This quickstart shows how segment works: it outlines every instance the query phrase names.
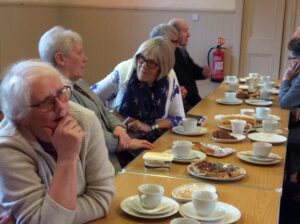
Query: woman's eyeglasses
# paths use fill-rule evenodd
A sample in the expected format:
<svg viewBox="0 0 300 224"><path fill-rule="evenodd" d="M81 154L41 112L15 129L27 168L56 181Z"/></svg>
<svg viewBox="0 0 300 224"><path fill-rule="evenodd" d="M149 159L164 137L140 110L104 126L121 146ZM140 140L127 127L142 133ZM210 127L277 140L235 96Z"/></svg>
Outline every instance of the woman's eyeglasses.
<svg viewBox="0 0 300 224"><path fill-rule="evenodd" d="M55 104L56 98L60 99L58 100L64 103L70 100L72 92L71 91L71 87L69 86L65 86L60 90L58 91L56 96L47 97L46 99L41 102L36 104L30 105L28 106L36 108L43 112L47 112L52 110L55 106Z"/></svg>
<svg viewBox="0 0 300 224"><path fill-rule="evenodd" d="M290 56L289 55L288 60L293 60L300 59L300 56Z"/></svg>
<svg viewBox="0 0 300 224"><path fill-rule="evenodd" d="M155 69L159 66L154 60L150 59L146 59L143 55L139 54L138 56L137 54L136 60L137 62L141 67L145 62L147 66L149 69Z"/></svg>

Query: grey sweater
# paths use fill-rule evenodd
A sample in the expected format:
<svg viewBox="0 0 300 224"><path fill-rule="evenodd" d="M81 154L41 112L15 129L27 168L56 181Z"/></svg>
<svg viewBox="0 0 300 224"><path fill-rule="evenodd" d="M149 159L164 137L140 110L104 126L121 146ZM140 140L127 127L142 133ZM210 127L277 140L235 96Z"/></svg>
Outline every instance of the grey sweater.
<svg viewBox="0 0 300 224"><path fill-rule="evenodd" d="M0 206L6 210L10 210L12 215L16 218L17 223L44 224L53 223L57 224L82 223L105 216L108 212L114 192L114 169L108 158L107 150L104 141L103 133L100 122L93 112L84 108L77 104L70 102L70 113L78 122L85 134L77 166L77 209L74 211L64 208L55 202L48 194L48 192L55 169L56 163L52 156L45 152L37 140L27 129L15 126L13 123L4 119L0 125Z"/></svg>

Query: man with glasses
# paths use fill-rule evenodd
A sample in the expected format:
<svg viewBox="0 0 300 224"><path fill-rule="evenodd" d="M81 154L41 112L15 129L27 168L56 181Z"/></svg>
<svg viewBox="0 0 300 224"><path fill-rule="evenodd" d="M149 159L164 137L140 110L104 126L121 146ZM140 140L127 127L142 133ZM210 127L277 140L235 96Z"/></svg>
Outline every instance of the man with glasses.
<svg viewBox="0 0 300 224"><path fill-rule="evenodd" d="M120 171L121 167L115 153L129 150L146 149L152 149L154 146L149 142L145 140L133 139L128 136L125 126L116 116L107 110L101 100L90 90L88 85L83 80L85 64L87 63L87 57L84 52L82 39L79 34L71 30L68 30L62 27L56 26L47 31L41 38L39 44L39 52L42 60L50 63L58 69L64 77L65 84L72 86L72 90L73 94L71 100L95 112L101 123L104 131L105 142L109 151L110 159L115 168L116 172ZM123 159L120 157L121 163ZM120 164L123 166L127 164Z"/></svg>
<svg viewBox="0 0 300 224"><path fill-rule="evenodd" d="M178 32L178 47L176 48L175 55L176 63L175 61L174 69L179 83L181 87L182 92L186 92L186 96L185 96L183 101L184 103L184 107L186 112L194 106L201 100L196 83L196 80L203 80L209 78L211 74L211 69L207 66L201 67L194 62L188 53L186 49L190 35L188 23L184 19L178 18L174 18L169 21L169 25L173 26Z"/></svg>
<svg viewBox="0 0 300 224"><path fill-rule="evenodd" d="M9 213L10 218L1 215L0 222L11 222L36 224L41 223L54 223L59 224L84 223L105 216L108 212L114 192L114 169L109 160L100 122L93 112L77 104L69 102L71 95L71 87L63 85L59 72L48 64L37 61L20 61L8 69L1 83L1 102L4 118L0 125L0 206Z"/></svg>

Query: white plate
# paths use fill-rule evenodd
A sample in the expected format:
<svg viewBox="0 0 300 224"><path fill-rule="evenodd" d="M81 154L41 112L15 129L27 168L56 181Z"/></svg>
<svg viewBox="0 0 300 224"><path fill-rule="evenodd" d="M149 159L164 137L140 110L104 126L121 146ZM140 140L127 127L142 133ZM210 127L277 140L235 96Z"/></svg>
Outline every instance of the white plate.
<svg viewBox="0 0 300 224"><path fill-rule="evenodd" d="M232 136L236 138L237 139L224 139L216 138L212 136L212 140L216 141L214 142L227 143L235 143L243 141L246 137L245 135L235 134L229 134Z"/></svg>
<svg viewBox="0 0 300 224"><path fill-rule="evenodd" d="M200 151L196 150L191 150L191 151L190 155L185 158L178 158L174 155L173 161L183 163L189 163L196 159L199 160L204 160L206 158L206 154ZM166 153L173 154L172 150L168 150L164 151L164 153Z"/></svg>
<svg viewBox="0 0 300 224"><path fill-rule="evenodd" d="M192 201L187 203L181 206L180 211L185 215L191 218L193 218L200 221L215 222L217 222L224 218L226 214L226 212L221 203L219 202L217 203L216 208L212 213L207 216L201 216L197 214L195 209L194 209Z"/></svg>
<svg viewBox="0 0 300 224"><path fill-rule="evenodd" d="M243 103L243 100L239 99L234 100L236 101L228 101L223 98L222 99L220 98L215 100L217 101L216 102L220 104L231 105L239 105Z"/></svg>
<svg viewBox="0 0 300 224"><path fill-rule="evenodd" d="M210 184L200 183L194 183L190 184L187 184L179 186L174 189L173 188L172 194L173 198L180 202L187 202L192 200L192 192L194 191L203 190L207 191L216 192L216 187Z"/></svg>
<svg viewBox="0 0 300 224"><path fill-rule="evenodd" d="M239 89L246 90L248 90L249 86L248 88L248 85L239 85Z"/></svg>
<svg viewBox="0 0 300 224"><path fill-rule="evenodd" d="M168 203L173 208L168 212L163 214L153 215L142 214L138 212L135 211L132 207L132 200L137 197L138 199L138 195L134 195L126 198L121 202L120 206L123 211L128 214L137 217L147 219L155 219L168 217L173 215L177 213L179 209L179 205L176 201L172 199L167 197L163 197L162 202L163 203Z"/></svg>
<svg viewBox="0 0 300 224"><path fill-rule="evenodd" d="M166 213L171 211L172 210L172 206L170 206L170 204L162 202L157 208L151 209L147 209L143 208L139 199L139 197L133 197L131 201L131 208L140 213L148 215L158 215Z"/></svg>
<svg viewBox="0 0 300 224"><path fill-rule="evenodd" d="M268 106L273 104L273 102L268 100L251 99L250 99L246 100L245 99L245 103L250 105L259 106Z"/></svg>
<svg viewBox="0 0 300 224"><path fill-rule="evenodd" d="M206 134L208 132L207 128L201 127L199 127L197 126L196 130L192 132L188 131L184 131L183 127L181 126L176 126L172 128L172 130L173 132L178 134L191 136L200 135Z"/></svg>
<svg viewBox="0 0 300 224"><path fill-rule="evenodd" d="M237 157L242 160L253 164L266 165L271 165L275 164L280 163L282 158L278 155L274 153L271 153L270 152L269 157L273 157L278 159L273 159L269 160L257 158L253 156L252 157L253 153L252 151L242 151L237 153ZM246 155L247 154L249 155Z"/></svg>
<svg viewBox="0 0 300 224"><path fill-rule="evenodd" d="M278 95L279 93L279 89L275 88L273 88L269 90L272 94L274 94Z"/></svg>
<svg viewBox="0 0 300 224"><path fill-rule="evenodd" d="M287 140L285 136L280 135L272 133L250 133L252 134L248 134L248 138L254 141L258 141L272 143L276 144L278 143L282 143L286 141Z"/></svg>
<svg viewBox="0 0 300 224"><path fill-rule="evenodd" d="M227 203L222 202L218 202L218 204L224 208L225 212L225 217L223 218L218 222L216 223L221 224L229 224L234 223L240 219L241 218L241 214L240 210L232 205L231 205ZM189 217L184 213L182 211L182 209L178 210L183 217Z"/></svg>
<svg viewBox="0 0 300 224"><path fill-rule="evenodd" d="M207 143L201 142L193 142L193 147L196 149L200 150L206 154L207 155L215 157L224 157L233 153L236 151L235 149L227 147L223 147L218 145ZM202 147L206 147L210 149L208 150L206 150Z"/></svg>
<svg viewBox="0 0 300 224"><path fill-rule="evenodd" d="M262 128L256 128L257 133L258 132L265 133L264 129ZM276 129L275 133L277 134L281 134L284 132L280 129Z"/></svg>
<svg viewBox="0 0 300 224"><path fill-rule="evenodd" d="M262 118L256 115L255 117L257 121L268 120L275 120L280 121L280 117L276 115L270 114L272 115L270 115L266 118Z"/></svg>
<svg viewBox="0 0 300 224"><path fill-rule="evenodd" d="M199 174L194 172L190 167L190 164L187 168L187 170L190 175L204 179L210 180L227 181L233 181L241 179L246 175L246 170L242 168L240 168L241 172L241 174L237 176L227 178L217 177L212 177Z"/></svg>

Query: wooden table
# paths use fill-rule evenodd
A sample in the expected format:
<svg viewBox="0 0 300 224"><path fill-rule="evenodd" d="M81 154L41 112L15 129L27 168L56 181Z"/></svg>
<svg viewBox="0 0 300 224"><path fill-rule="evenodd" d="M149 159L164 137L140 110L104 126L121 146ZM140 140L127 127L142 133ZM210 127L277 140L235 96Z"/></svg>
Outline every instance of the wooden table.
<svg viewBox="0 0 300 224"><path fill-rule="evenodd" d="M238 114L241 108L251 108L255 109L255 106L248 105L244 103L240 105L234 106L223 105L217 104L215 100L218 98L222 98L227 87L226 85L221 84L214 92L210 94L192 109L189 113L191 114L208 116L208 123L206 127L208 128L208 134L200 136L183 136L175 134L170 130L168 131L154 143L155 147L154 151L158 151L161 152L170 149L172 142L176 140L185 140L206 142L229 147L236 149L237 152L248 150L252 150L252 141L247 138L243 141L239 143L215 143L211 138L212 131L219 129L218 125L214 120L214 116L218 114ZM218 161L233 164L242 167L247 171L247 175L241 180L231 182L229 183L242 186L257 187L267 189L277 189L282 187L282 184L284 172L284 164L286 143L274 145L273 146L272 152L280 155L284 159L279 164L268 166L250 164L242 161L234 154L221 158L208 157L208 161ZM193 179L193 181L206 182L206 181L189 175L186 170L187 164L173 163L170 170L161 170L145 169L142 154L138 157L126 167L126 172L151 174L169 177L175 177L189 179ZM281 118L280 123L280 129L283 130L285 136L287 136L288 116L288 111L280 108L278 106L277 96L274 95L274 101L271 107L272 110L272 114L279 116Z"/></svg>
<svg viewBox="0 0 300 224"><path fill-rule="evenodd" d="M231 204L239 209L242 215L240 220L236 223L240 224L242 223L249 224L272 224L277 223L279 206L280 195L276 191L259 189L233 185L228 185L219 183L215 183L219 197L219 201ZM115 224L138 223L169 223L173 218L180 217L180 214L178 213L168 218L153 220L149 220L137 218L128 215L121 210L120 205L121 201L129 196L136 195L138 186L145 183L154 183L162 185L165 189L165 196L170 197L173 189L177 186L195 182L187 179L180 179L168 177L158 177L142 174L122 173L117 175L115 180L116 194L114 197L110 211L107 217L91 222L92 224L111 223Z"/></svg>

